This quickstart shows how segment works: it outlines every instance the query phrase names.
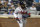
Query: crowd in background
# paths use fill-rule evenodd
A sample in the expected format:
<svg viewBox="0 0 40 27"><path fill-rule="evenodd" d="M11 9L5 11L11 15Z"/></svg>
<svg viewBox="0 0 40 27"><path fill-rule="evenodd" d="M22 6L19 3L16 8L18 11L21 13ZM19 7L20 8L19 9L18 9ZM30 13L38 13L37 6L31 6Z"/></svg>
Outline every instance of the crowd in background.
<svg viewBox="0 0 40 27"><path fill-rule="evenodd" d="M0 0L0 13L1 11L6 11L3 14L13 14L16 8L15 7L14 4L12 0L4 0L2 1L2 0ZM40 11L40 3L38 4L36 2L32 2L32 6L30 6L31 13L36 14L37 13L37 14L40 13L39 11ZM36 11L38 11L38 13ZM25 1L26 2L26 1ZM31 2L30 2L31 3ZM26 5L27 5L27 4ZM36 12L36 13L35 12Z"/></svg>
<svg viewBox="0 0 40 27"><path fill-rule="evenodd" d="M3 11L5 11L4 14L6 13L7 14L12 14L14 12L15 8L15 7L12 1L10 0L11 1L6 0L2 0L4 1L0 0L0 12Z"/></svg>

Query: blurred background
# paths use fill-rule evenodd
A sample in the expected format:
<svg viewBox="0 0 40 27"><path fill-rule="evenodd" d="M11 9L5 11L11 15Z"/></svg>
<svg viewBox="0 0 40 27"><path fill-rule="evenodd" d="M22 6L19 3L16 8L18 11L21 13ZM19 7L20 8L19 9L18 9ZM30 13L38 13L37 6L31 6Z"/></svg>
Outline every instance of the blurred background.
<svg viewBox="0 0 40 27"><path fill-rule="evenodd" d="M39 17L40 13L40 0L0 0L0 27L18 27L18 25L15 19L10 19L8 18L12 18L15 10L19 5L19 2L23 2L27 8L28 11L32 14L32 18L28 18L27 20L26 27L40 27L40 15ZM37 15L39 16L34 16ZM5 19L6 18L8 19Z"/></svg>
<svg viewBox="0 0 40 27"><path fill-rule="evenodd" d="M40 0L0 0L0 14L4 14L2 15L6 14L10 14L8 15L12 14L12 16L15 10L18 6L19 1L20 2L24 2L25 6L29 9L27 10L31 10L29 11L31 14L40 15Z"/></svg>

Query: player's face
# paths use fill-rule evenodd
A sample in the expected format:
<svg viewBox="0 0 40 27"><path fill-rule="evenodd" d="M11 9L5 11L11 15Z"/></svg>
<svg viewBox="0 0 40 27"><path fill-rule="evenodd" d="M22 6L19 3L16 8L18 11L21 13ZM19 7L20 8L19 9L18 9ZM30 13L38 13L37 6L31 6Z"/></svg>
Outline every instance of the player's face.
<svg viewBox="0 0 40 27"><path fill-rule="evenodd" d="M25 7L25 5L21 5L21 8L24 9Z"/></svg>

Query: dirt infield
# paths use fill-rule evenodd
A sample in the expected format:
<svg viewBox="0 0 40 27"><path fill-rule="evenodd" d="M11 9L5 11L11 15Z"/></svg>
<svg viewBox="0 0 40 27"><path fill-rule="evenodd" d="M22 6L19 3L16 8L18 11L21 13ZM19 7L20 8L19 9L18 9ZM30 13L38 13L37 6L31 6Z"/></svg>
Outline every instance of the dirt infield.
<svg viewBox="0 0 40 27"><path fill-rule="evenodd" d="M17 22L15 21L17 20L11 19L0 19L0 27L19 27ZM27 20L26 27L40 27L40 18L28 18Z"/></svg>

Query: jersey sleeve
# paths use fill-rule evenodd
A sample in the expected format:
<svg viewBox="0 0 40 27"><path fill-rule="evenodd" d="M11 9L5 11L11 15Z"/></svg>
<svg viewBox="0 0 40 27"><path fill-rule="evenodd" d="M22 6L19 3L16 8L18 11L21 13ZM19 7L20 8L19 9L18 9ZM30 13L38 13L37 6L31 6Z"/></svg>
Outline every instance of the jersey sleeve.
<svg viewBox="0 0 40 27"><path fill-rule="evenodd" d="M18 17L18 9L16 7L16 10L14 12L14 16L15 18Z"/></svg>
<svg viewBox="0 0 40 27"><path fill-rule="evenodd" d="M18 9L17 9L13 12L16 14L18 14Z"/></svg>

